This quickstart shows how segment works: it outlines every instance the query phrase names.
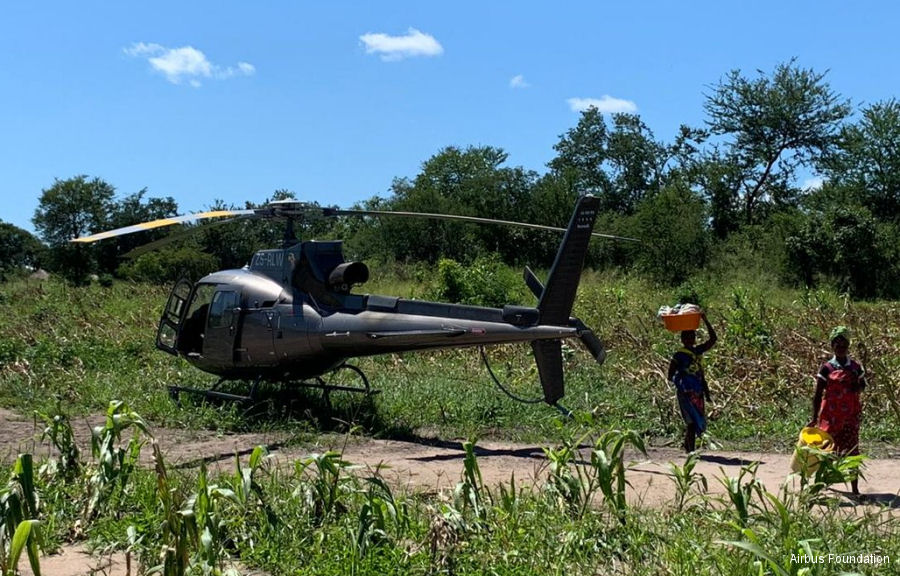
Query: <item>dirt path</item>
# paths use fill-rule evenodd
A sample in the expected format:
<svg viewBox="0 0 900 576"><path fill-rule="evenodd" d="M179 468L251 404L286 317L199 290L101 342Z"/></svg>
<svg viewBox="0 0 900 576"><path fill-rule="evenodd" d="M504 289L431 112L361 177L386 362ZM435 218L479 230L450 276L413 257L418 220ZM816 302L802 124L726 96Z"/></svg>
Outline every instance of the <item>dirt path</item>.
<svg viewBox="0 0 900 576"><path fill-rule="evenodd" d="M461 442L429 439L403 440L383 440L357 437L323 436L318 446L309 447L283 446L287 436L281 433L218 434L207 431L172 430L156 428L154 433L170 466L191 467L205 461L214 468L231 469L235 455L246 456L258 445L266 446L272 458L281 463L289 463L315 452L334 450L342 453L344 460L359 467L371 469L380 468L382 474L397 484L414 490L437 491L452 487L460 480L463 469L464 450ZM491 485L507 482L514 473L518 484L543 483L548 464L542 446L483 440L475 448L484 483ZM649 447L647 456L636 452L627 454L632 465L627 476L632 485L630 495L634 504L658 506L670 500L676 492L669 465L683 465L685 458L680 450L662 447ZM702 455L695 471L706 476L711 493L724 491L715 478L737 475L743 466L758 462L757 476L769 491L776 492L790 473L790 454L722 451L711 451ZM19 452L30 452L38 458L50 454L48 444L39 442L41 426L30 418L0 408L0 461L10 462ZM862 489L876 499L890 501L900 496L899 454L891 454L889 458L868 459ZM103 422L101 417L92 422L84 421L74 423L77 440L84 454L89 454L90 427ZM149 450L144 450L144 457L150 458Z"/></svg>
<svg viewBox="0 0 900 576"><path fill-rule="evenodd" d="M344 460L366 470L380 469L381 474L396 485L418 492L435 492L453 487L461 479L465 454L461 442L424 439L412 441L327 436L315 447L284 446L285 437L279 433L222 435L204 431L165 430L156 428L154 433L170 466L194 466L205 460L213 469L232 470L235 454L247 455L258 445L265 445L275 462L285 465L316 452L335 450L342 453ZM518 486L540 486L546 478L548 463L541 446L506 442L484 441L475 446L479 466L485 485L495 485L509 481L513 473ZM673 502L676 492L670 469L671 462L681 466L686 458L681 452L672 448L650 447L646 456L635 451L627 455L632 464L626 476L631 484L627 497L633 506L664 507ZM710 493L725 495L725 490L718 478L737 476L743 466L758 462L756 476L770 492L777 493L790 471L791 454L716 451L703 454L694 471L706 477ZM31 419L0 408L0 459L8 463L18 452L27 451L39 456L48 454L50 450L39 442L40 430ZM900 456L893 454L889 457L867 460L862 488L872 505L885 505L900 510L900 476L897 472ZM108 574L124 574L124 560L120 557L101 559L87 557L81 548L63 550L68 559L49 557L47 566L60 567L41 571L52 576L72 576L91 572L84 567L102 560L113 564L104 572ZM99 418L97 422L75 423L79 443L89 455L90 426L103 422ZM844 487L836 487L835 496L845 498Z"/></svg>
<svg viewBox="0 0 900 576"><path fill-rule="evenodd" d="M465 450L460 442L418 442L364 439L350 444L343 449L343 458L348 462L374 469L380 466L382 475L398 484L413 490L437 491L454 487L462 478ZM487 441L474 447L481 474L486 485L508 484L513 473L518 486L542 486L546 479L548 463L541 446ZM685 456L681 451L670 448L649 447L646 455L633 451L626 453L630 466L626 474L630 485L627 496L632 506L663 507L672 503L676 495L676 486L671 474L671 465L684 465ZM788 454L717 451L702 454L694 472L706 476L709 493L725 495L726 491L719 478L736 477L744 466L758 464L756 475L769 492L776 493L788 479L792 455ZM900 478L897 473L898 459L871 459L866 462L865 480L861 482L861 489L872 503L880 503L900 508ZM275 457L297 458L304 455L285 451ZM835 493L840 496L844 487L836 487ZM590 458L585 452L582 463Z"/></svg>
<svg viewBox="0 0 900 576"><path fill-rule="evenodd" d="M464 451L461 442L430 439L402 440L384 440L356 437L322 436L319 445L308 447L285 446L286 435L279 433L218 434L207 431L172 430L156 428L154 433L170 466L191 467L204 461L213 468L232 469L235 455L246 456L258 445L266 446L275 462L287 464L316 452L334 450L342 453L345 461L364 469L380 469L383 476L410 490L434 492L455 486L463 472ZM548 462L540 445L490 441L481 441L476 447L479 467L485 483L491 485L508 482L514 473L518 485L533 485L543 483L547 470ZM635 505L662 506L675 496L675 485L671 477L670 464L684 465L685 455L678 449L649 446L647 456L633 451L627 455L631 465L627 475L631 485L629 496ZM716 479L738 474L743 466L758 462L756 475L770 492L776 492L785 481L790 471L791 454L721 451L711 451L702 455L695 471L706 476L711 493L723 493L724 489ZM30 452L38 458L49 454L48 445L40 442L40 427L32 419L0 408L0 461L10 462L19 452ZM900 498L900 454L892 454L888 457L867 460L862 490L877 501L893 503ZM85 458L89 457L90 427L102 423L102 417L93 422L84 421L74 423L77 439ZM149 459L151 451L145 450L143 456Z"/></svg>

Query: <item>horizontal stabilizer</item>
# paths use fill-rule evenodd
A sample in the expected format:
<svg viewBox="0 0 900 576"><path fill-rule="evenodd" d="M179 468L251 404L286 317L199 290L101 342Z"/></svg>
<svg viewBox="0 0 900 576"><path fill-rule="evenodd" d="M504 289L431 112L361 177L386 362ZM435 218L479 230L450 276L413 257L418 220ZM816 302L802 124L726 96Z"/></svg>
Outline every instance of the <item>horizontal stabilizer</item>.
<svg viewBox="0 0 900 576"><path fill-rule="evenodd" d="M606 358L606 351L602 342L590 329L580 332L580 339L586 348L594 358L598 364L602 364Z"/></svg>
<svg viewBox="0 0 900 576"><path fill-rule="evenodd" d="M533 271L527 266L526 266L523 274L526 285L535 297L539 300L541 299L544 289L544 285L537 277Z"/></svg>

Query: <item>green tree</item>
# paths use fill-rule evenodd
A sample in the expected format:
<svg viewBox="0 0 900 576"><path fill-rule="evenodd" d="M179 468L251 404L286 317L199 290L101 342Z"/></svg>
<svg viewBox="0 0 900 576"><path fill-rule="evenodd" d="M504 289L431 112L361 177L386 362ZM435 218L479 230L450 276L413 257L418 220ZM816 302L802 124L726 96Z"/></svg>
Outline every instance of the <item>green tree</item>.
<svg viewBox="0 0 900 576"><path fill-rule="evenodd" d="M601 211L628 215L633 214L641 203L654 195L673 179L688 180L696 179L698 171L699 146L707 136L705 131L682 126L673 143L667 144L656 140L653 133L637 114L612 114L610 124L596 108L589 108L582 115L577 125L562 135L554 148L558 155L548 164L554 175L572 183L578 194L590 193L602 198Z"/></svg>
<svg viewBox="0 0 900 576"><path fill-rule="evenodd" d="M635 252L634 260L640 270L659 281L674 285L684 282L694 273L705 266L709 249L709 235L706 224L707 218L706 206L700 198L685 186L671 186L642 203L632 220L633 234L642 239L642 244L633 246L629 245L627 249Z"/></svg>
<svg viewBox="0 0 900 576"><path fill-rule="evenodd" d="M35 268L39 267L45 251L44 245L31 233L12 224L0 221L0 278L4 277L6 273L21 269L27 266Z"/></svg>
<svg viewBox="0 0 900 576"><path fill-rule="evenodd" d="M739 166L723 156L717 149L707 155L697 178L699 188L707 200L709 207L712 233L719 239L724 239L730 234L739 230L744 221L741 198L734 191L741 189L744 172Z"/></svg>
<svg viewBox="0 0 900 576"><path fill-rule="evenodd" d="M539 181L533 202L537 207L546 208L547 200L567 196L564 208L567 219L575 197L586 192L601 197L601 211L596 226L602 232L616 235L633 236L651 232L648 240L653 243L658 236L642 224L650 215L637 216L640 211L653 205L652 201L663 189L674 186L687 195L695 187L703 187L704 164L699 149L708 136L707 131L682 125L674 141L668 144L656 140L653 133L636 114L613 114L608 121L595 107L583 112L577 125L562 135L554 148L558 155L549 163L550 173ZM588 265L631 268L644 253L633 246L614 241L593 242L588 258ZM702 224L698 230L704 231L706 227ZM565 222L555 224L564 226Z"/></svg>
<svg viewBox="0 0 900 576"><path fill-rule="evenodd" d="M49 266L71 279L78 281L84 280L88 274L97 271L97 251L95 247L69 243L70 239L107 229L109 214L115 192L115 188L99 178L88 179L84 174L64 180L56 179L51 187L43 190L32 221L41 238L50 246Z"/></svg>
<svg viewBox="0 0 900 576"><path fill-rule="evenodd" d="M819 168L833 187L843 190L845 194L870 210L878 219L900 223L900 103L895 98L863 108L860 121L843 127L836 148L822 158Z"/></svg>
<svg viewBox="0 0 900 576"><path fill-rule="evenodd" d="M849 206L831 206L824 212L812 212L797 234L788 237L786 242L789 261L805 284L813 287L821 279L831 282L837 288L857 297L871 297L896 292L897 266L892 263L892 239L891 229L879 228L875 219L866 208Z"/></svg>
<svg viewBox="0 0 900 576"><path fill-rule="evenodd" d="M841 123L851 112L850 104L836 95L825 80L825 74L798 67L793 60L777 67L770 77L760 71L756 79L745 78L738 69L731 71L706 99L705 108L711 133L725 138L721 151L716 150L715 163L725 162L738 172L721 170L723 176L717 204L724 208L729 204L721 196L727 192L740 207L743 223L748 224L758 221L765 212L760 210L765 204L794 203L800 191L790 186L799 165L810 165L832 146ZM728 215L724 210L714 215Z"/></svg>
<svg viewBox="0 0 900 576"><path fill-rule="evenodd" d="M661 184L663 167L667 156L665 147L654 140L652 133L636 114L612 114L612 127L608 126L605 117L594 107L583 112L578 124L560 137L560 141L554 147L558 155L549 163L550 168L558 175L573 181L579 194L591 193L602 198L601 210L630 215L645 197L656 192Z"/></svg>
<svg viewBox="0 0 900 576"><path fill-rule="evenodd" d="M607 150L612 184L612 191L616 210L624 214L632 213L642 201L656 194L663 184L664 170L669 154L666 146L656 141L652 132L638 116L633 114L614 114L613 119L613 130L610 134Z"/></svg>
<svg viewBox="0 0 900 576"><path fill-rule="evenodd" d="M384 261L396 258L395 244L382 229L385 220L374 217L370 218L349 217L339 219L335 222L334 231L338 238L344 239L345 258L358 260L377 259ZM379 197L374 197L368 200L352 205L351 209L382 211L391 210L391 200ZM401 179L394 179L392 190L401 185Z"/></svg>
<svg viewBox="0 0 900 576"><path fill-rule="evenodd" d="M551 172L541 177L533 187L531 196L527 202L525 221L558 227L567 227L573 208L579 195L573 171L564 171L560 173ZM528 265L549 268L552 264L562 237L557 233L546 232L531 235L528 244L528 261L523 263Z"/></svg>
<svg viewBox="0 0 900 576"><path fill-rule="evenodd" d="M53 247L66 245L71 239L88 234L103 231L108 225L108 217L115 193L115 188L99 178L88 180L87 176L82 175L64 180L56 179L50 188L42 190L39 205L34 214L32 221L43 240Z"/></svg>
<svg viewBox="0 0 900 576"><path fill-rule="evenodd" d="M508 155L501 149L485 146L464 148L448 147L428 159L415 179L395 179L392 185L392 197L386 199L374 198L363 206L367 209L450 214L517 221L527 218L527 201L538 175L518 167L503 167ZM467 263L480 254L498 251L507 262L520 259L522 241L527 235L520 229L416 218L383 218L369 221L367 230L356 232L369 236L369 250L383 250L388 257L398 260L413 260L435 262L443 256ZM358 248L362 243L354 241L353 246Z"/></svg>
<svg viewBox="0 0 900 576"><path fill-rule="evenodd" d="M190 244L181 247L152 251L124 263L119 267L119 274L129 280L152 283L161 283L166 284L174 282L183 277L187 277L195 280L218 269L220 265L214 255L201 251L195 244Z"/></svg>
<svg viewBox="0 0 900 576"><path fill-rule="evenodd" d="M578 194L592 194L602 197L609 193L612 187L609 176L604 169L608 158L609 130L603 115L597 108L591 107L583 112L576 126L560 136L559 141L553 147L557 154L548 164L552 171L572 182Z"/></svg>
<svg viewBox="0 0 900 576"><path fill-rule="evenodd" d="M171 217L176 215L178 211L177 203L172 197L143 199L148 190L145 188L118 201L114 201L109 204L106 219L106 228L114 229ZM99 270L108 273L114 273L122 262L121 257L139 246L159 239L173 232L168 226L139 233L120 236L110 240L101 242L97 245Z"/></svg>
<svg viewBox="0 0 900 576"><path fill-rule="evenodd" d="M281 236L274 231L275 222L269 222L245 220L228 222L225 218L199 222L194 235L201 251L212 255L219 268L230 269L239 268L247 264L256 250L263 248L275 248L281 245ZM208 210L213 211L245 209L252 209L258 206L248 203L243 206L228 205L221 200L215 200ZM267 241L260 246L260 236L265 236Z"/></svg>
<svg viewBox="0 0 900 576"><path fill-rule="evenodd" d="M251 218L232 220L225 219L202 222L197 225L196 237L199 249L214 256L220 268L238 268L247 264L255 252L261 249L281 247L284 242L287 224L285 220L262 219ZM298 239L323 239L329 235L334 222L331 218L298 219L293 226L294 237ZM226 204L220 200L215 201L209 210L259 209L272 202L282 200L295 200L294 193L286 189L275 190L272 197L264 200L259 204L247 202L241 207ZM319 207L318 203L311 203L311 208Z"/></svg>

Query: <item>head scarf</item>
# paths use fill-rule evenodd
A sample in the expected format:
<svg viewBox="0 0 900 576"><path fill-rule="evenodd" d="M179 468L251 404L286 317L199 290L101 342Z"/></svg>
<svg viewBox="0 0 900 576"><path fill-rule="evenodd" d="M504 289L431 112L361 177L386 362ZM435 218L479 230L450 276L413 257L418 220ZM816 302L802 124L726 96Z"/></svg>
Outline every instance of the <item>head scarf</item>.
<svg viewBox="0 0 900 576"><path fill-rule="evenodd" d="M850 329L844 325L840 325L835 327L831 330L830 335L829 341L832 342L838 338L843 338L849 342L850 338Z"/></svg>

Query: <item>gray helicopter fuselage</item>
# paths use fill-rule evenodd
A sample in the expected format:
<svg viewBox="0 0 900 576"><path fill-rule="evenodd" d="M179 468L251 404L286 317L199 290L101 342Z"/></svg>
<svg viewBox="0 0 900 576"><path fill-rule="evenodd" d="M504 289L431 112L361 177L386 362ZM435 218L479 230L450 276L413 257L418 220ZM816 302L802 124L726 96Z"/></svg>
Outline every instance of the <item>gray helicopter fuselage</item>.
<svg viewBox="0 0 900 576"><path fill-rule="evenodd" d="M314 300L313 294L302 292L290 283L286 286L260 269L263 262L271 263L270 272L291 260L266 252L247 268L217 272L204 277L193 286L191 301L179 328L178 353L200 369L227 378L263 378L281 380L301 380L324 374L350 358L404 351L565 338L578 336L576 327L539 325L537 309L521 307L490 308L411 300L385 296L330 293L332 308ZM198 339L190 322L191 312L198 313L197 326L203 326Z"/></svg>
<svg viewBox="0 0 900 576"><path fill-rule="evenodd" d="M319 376L346 366L360 375L368 392L368 382L360 368L343 364L349 358L407 351L528 341L536 364L545 402L552 405L564 396L564 369L561 339L577 337L598 364L607 356L602 341L582 322L571 315L587 251L600 205L598 197L587 194L579 196L566 229L538 225L464 216L324 208L292 200L272 202L261 208L241 210L217 210L144 222L72 239L78 243L90 243L131 233L207 218L256 219L284 219L286 223L282 248L257 251L246 268L216 272L194 283L181 279L172 290L158 325L156 344L159 349L184 358L197 367L226 379L262 379L309 384L300 380L317 379L313 384L328 388ZM297 241L293 223L317 216L389 215L509 225L565 232L545 284L527 267L523 281L537 299L537 307L508 306L488 308L351 293L350 288L367 282L369 271L363 263L344 261L340 241ZM150 245L176 240L174 233ZM225 393L221 397L246 399Z"/></svg>

